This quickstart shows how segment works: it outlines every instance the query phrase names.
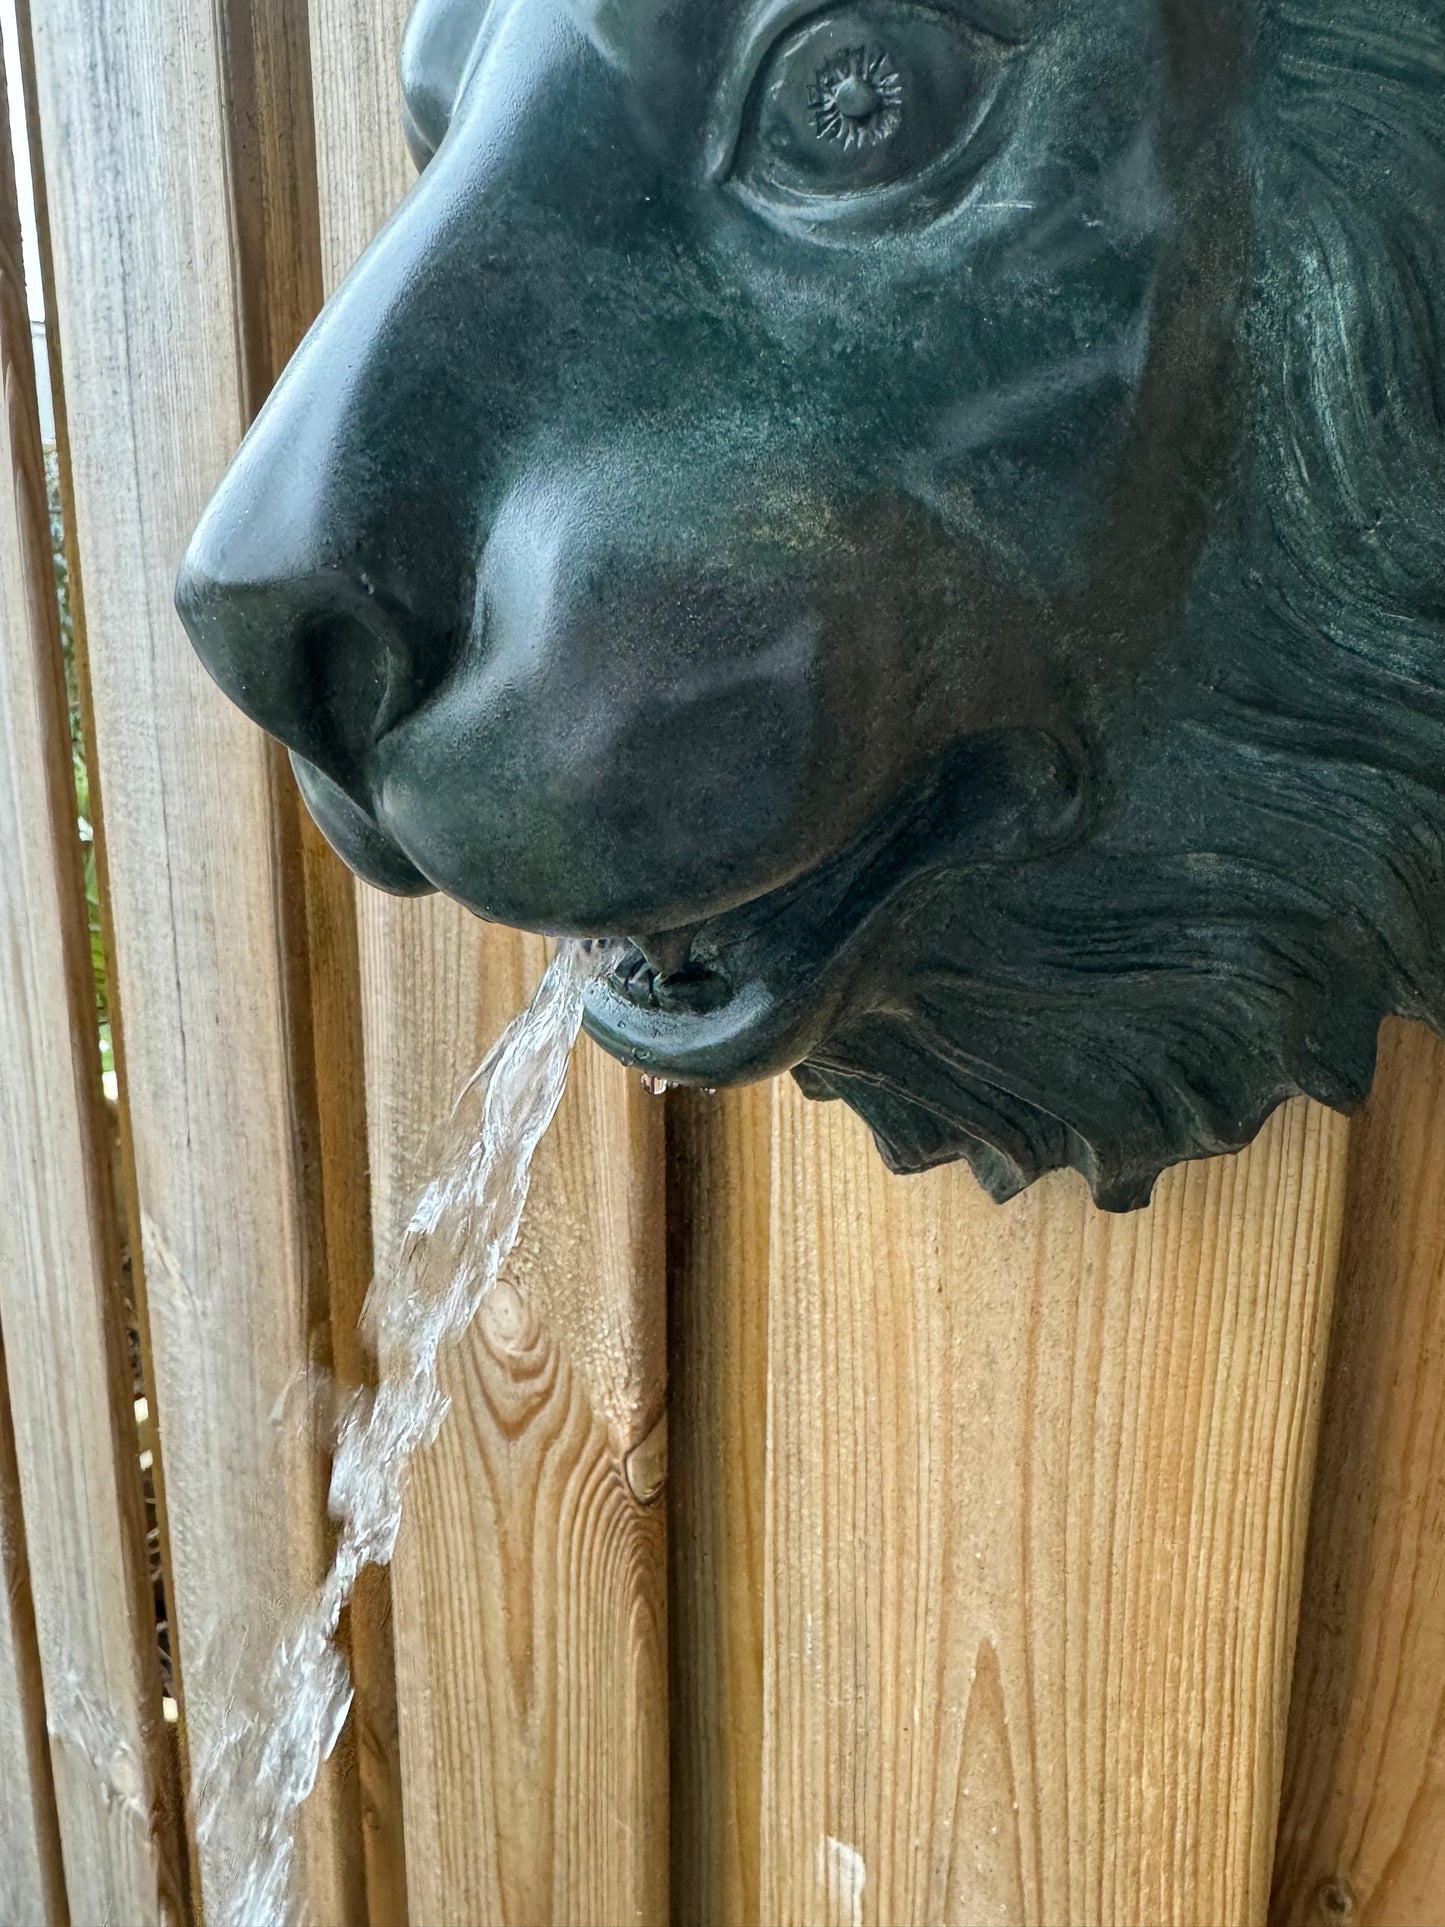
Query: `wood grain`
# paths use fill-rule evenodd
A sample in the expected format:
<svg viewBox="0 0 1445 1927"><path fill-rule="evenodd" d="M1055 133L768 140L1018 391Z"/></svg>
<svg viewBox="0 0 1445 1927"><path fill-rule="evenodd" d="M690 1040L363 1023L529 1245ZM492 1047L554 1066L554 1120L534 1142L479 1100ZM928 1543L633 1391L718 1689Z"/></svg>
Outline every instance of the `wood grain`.
<svg viewBox="0 0 1445 1927"><path fill-rule="evenodd" d="M494 1299L443 1372L453 1411L415 1475L393 1577L411 1918L438 1923L658 1922L666 1918L667 1810L665 1540L659 1443L664 1391L661 1108L586 1046L555 1128L540 1152L521 1241ZM390 950L371 959L368 1040L379 1263L426 1162L421 1121L440 1118L462 1077L528 993L542 963L542 945L466 926L449 908L432 906L429 929L389 930Z"/></svg>
<svg viewBox="0 0 1445 1927"><path fill-rule="evenodd" d="M399 80L402 37L412 0L312 0L310 16L316 159L325 286L328 292L335 288L411 186L416 176L404 139Z"/></svg>
<svg viewBox="0 0 1445 1927"><path fill-rule="evenodd" d="M493 1298L443 1374L453 1411L416 1477L395 1576L412 1918L441 1923L661 1923L667 1914L667 1751L663 1395L661 1110L588 1048L538 1165L521 1242Z"/></svg>
<svg viewBox="0 0 1445 1927"><path fill-rule="evenodd" d="M359 1320L373 1272L359 953L354 881L313 824L292 784L288 797L299 821L305 892L311 1027L317 1076L317 1123L331 1317L332 1371L342 1392L375 1381L375 1362L362 1339ZM406 1882L390 1573L370 1566L361 1575L346 1618L355 1698L344 1738L356 1773L365 1863L367 1914L371 1927L407 1927Z"/></svg>
<svg viewBox="0 0 1445 1927"><path fill-rule="evenodd" d="M279 895L286 927L295 1052L295 1088L305 1165L318 1184L330 1312L330 1368L343 1394L374 1378L373 1363L360 1339L359 1320L372 1269L359 953L354 880L308 816L283 753L273 746L274 815L285 882ZM247 414L255 413L322 306L323 285L308 10L299 0L251 0L220 15L234 180ZM367 1913L373 1927L406 1927L405 1866L389 1574L370 1567L362 1575L347 1615L346 1633L355 1692L351 1717L337 1745L336 1771L355 1806L344 1825L362 1827Z"/></svg>
<svg viewBox="0 0 1445 1927"><path fill-rule="evenodd" d="M856 1121L838 1109L810 1109L781 1085L776 1093L770 1293L762 1917L771 1922L1260 1922L1268 1893L1295 1614L1341 1208L1347 1126L1302 1102L1278 1115L1248 1154L1171 1173L1150 1212L1113 1220L1095 1211L1075 1178L1054 1178L1002 1210L986 1202L960 1167L902 1183L886 1174Z"/></svg>
<svg viewBox="0 0 1445 1927"><path fill-rule="evenodd" d="M166 1491L172 1614L189 1757L197 1773L214 1749L233 1689L243 1694L320 1572L326 1547L322 1471L307 1407L311 1365L329 1356L324 1238L298 1073L298 970L273 751L209 684L171 611L172 579L190 529L239 438L256 391L239 279L243 204L256 185L237 158L228 44L240 16L155 0L121 13L63 0L36 16L34 41L69 409L77 546L83 563L99 785L103 794L121 1065ZM335 1773L325 1774L303 1817L301 1892L319 1924L358 1918L361 1857ZM202 1893L217 1871L200 1865Z"/></svg>
<svg viewBox="0 0 1445 1927"><path fill-rule="evenodd" d="M43 1812L52 1775L71 1907L78 1920L159 1921L181 1893L178 1814L161 1740L161 1675L145 1556L145 1531L120 1278L120 1251L100 1064L46 487L9 141L0 143L0 561L0 1059L0 1156L8 1207L0 1215L0 1300L13 1421L52 1758L32 1796ZM11 1664L24 1654L24 1592L16 1591ZM24 1750L5 1758L21 1806ZM5 1919L35 1918L16 1903ZM15 1878L25 1862L16 1842Z"/></svg>
<svg viewBox="0 0 1445 1927"><path fill-rule="evenodd" d="M423 1923L662 1921L667 1911L666 1574L660 1455L665 1382L662 1110L588 1048L538 1167L523 1238L504 1285L447 1369L453 1414L416 1473L393 1578L410 1918ZM425 1165L430 1134L485 1047L525 1000L543 961L539 943L480 927L450 904L390 902L364 890L359 900L374 1244L378 1267L386 1265ZM318 0L311 13L323 255L329 287L339 281L411 182L395 74L406 7L397 0Z"/></svg>
<svg viewBox="0 0 1445 1927"><path fill-rule="evenodd" d="M1281 1926L1434 1927L1445 1918L1445 1045L1417 1028L1394 1022L1385 1028L1376 1091L1354 1129L1335 1325L1324 1399L1318 1473L1302 1604L1272 1917Z"/></svg>
<svg viewBox="0 0 1445 1927"><path fill-rule="evenodd" d="M668 1135L670 1499L669 1503L673 1927L758 1927L762 1783L764 1528L772 1097L766 1085L713 1096L680 1091L668 1095Z"/></svg>
<svg viewBox="0 0 1445 1927"><path fill-rule="evenodd" d="M0 1920L44 1927L69 1927L55 1793L46 1746L44 1697L27 1563L19 1480L7 1401L4 1345L0 1335L0 1763Z"/></svg>

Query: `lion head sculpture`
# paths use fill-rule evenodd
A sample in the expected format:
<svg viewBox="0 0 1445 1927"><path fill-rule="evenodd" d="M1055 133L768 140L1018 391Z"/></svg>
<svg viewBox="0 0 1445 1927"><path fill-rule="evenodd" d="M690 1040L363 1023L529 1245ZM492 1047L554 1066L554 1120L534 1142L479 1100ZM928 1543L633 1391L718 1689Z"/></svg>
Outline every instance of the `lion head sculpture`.
<svg viewBox="0 0 1445 1927"><path fill-rule="evenodd" d="M178 596L197 649L224 690L291 747L307 803L354 869L389 890L444 889L482 916L548 932L627 936L632 947L592 997L588 1028L617 1056L667 1077L711 1086L792 1069L808 1095L851 1103L900 1171L964 1156L996 1198L1071 1164L1110 1208L1137 1206L1171 1162L1242 1146L1292 1093L1348 1108L1368 1090L1383 1015L1445 1016L1445 26L1436 0L422 0L402 53L408 130L423 171L417 187L326 309L257 422L195 537Z"/></svg>

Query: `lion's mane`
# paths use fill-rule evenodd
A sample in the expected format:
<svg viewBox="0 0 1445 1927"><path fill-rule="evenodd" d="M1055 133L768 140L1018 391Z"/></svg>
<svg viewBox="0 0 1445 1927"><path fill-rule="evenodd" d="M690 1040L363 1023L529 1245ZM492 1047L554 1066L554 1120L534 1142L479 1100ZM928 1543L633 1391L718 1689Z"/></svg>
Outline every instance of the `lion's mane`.
<svg viewBox="0 0 1445 1927"><path fill-rule="evenodd" d="M1437 0L1260 0L1252 26L1256 80L1241 123L1252 251L1238 332L1245 412L1232 469L1194 570L1148 730L1118 754L1112 799L1080 846L1037 863L943 868L913 882L894 919L909 993L851 1019L797 1075L810 1096L844 1098L869 1121L891 1166L912 1171L963 1155L994 1197L1005 1198L1059 1165L1081 1170L1106 1208L1137 1207L1172 1162L1242 1147L1282 1101L1301 1092L1346 1110L1369 1092L1381 1020L1395 1012L1445 1030L1445 48Z"/></svg>

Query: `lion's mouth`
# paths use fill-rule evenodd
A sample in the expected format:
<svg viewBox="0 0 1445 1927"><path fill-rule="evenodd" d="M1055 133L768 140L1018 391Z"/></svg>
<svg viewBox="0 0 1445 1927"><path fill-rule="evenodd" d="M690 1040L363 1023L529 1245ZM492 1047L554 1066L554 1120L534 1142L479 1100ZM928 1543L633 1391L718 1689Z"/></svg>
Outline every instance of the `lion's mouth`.
<svg viewBox="0 0 1445 1927"><path fill-rule="evenodd" d="M797 942L766 945L749 928L750 916L761 912L763 900L696 929L697 949L669 964L658 961L678 939L675 931L629 942L613 969L589 989L585 1021L589 1035L625 1065L675 1081L712 1086L752 1081L788 1068L807 1053L824 1000L817 970L800 973L796 966ZM800 919L799 939L806 936L806 919Z"/></svg>
<svg viewBox="0 0 1445 1927"><path fill-rule="evenodd" d="M631 942L611 975L627 1000L637 1008L686 1015L703 1016L721 1007L733 993L728 973L718 964L705 962L688 954L676 968L658 960L656 941Z"/></svg>
<svg viewBox="0 0 1445 1927"><path fill-rule="evenodd" d="M844 848L782 887L687 928L641 935L631 939L614 968L589 990L585 1023L591 1037L626 1065L674 1082L718 1087L756 1081L792 1068L821 1044L849 990L888 904L923 872L946 861L946 843L925 833L919 792L912 789L875 816Z"/></svg>
<svg viewBox="0 0 1445 1927"><path fill-rule="evenodd" d="M786 885L698 925L633 938L612 970L590 991L585 1026L597 1042L625 1063L671 1081L712 1086L753 1081L791 1068L820 1048L842 1011L866 1000L869 974L895 924L901 900L936 870L1030 860L1058 850L1079 834L1084 808L1078 763L1052 736L1020 728L966 739L932 762L840 851Z"/></svg>
<svg viewBox="0 0 1445 1927"><path fill-rule="evenodd" d="M628 1066L678 1082L718 1086L754 1081L790 1068L813 1050L829 1027L865 932L881 907L921 866L908 850L915 812L900 799L881 812L844 848L784 886L688 927L638 935L629 940L616 965L589 992L585 1023L593 1039Z"/></svg>

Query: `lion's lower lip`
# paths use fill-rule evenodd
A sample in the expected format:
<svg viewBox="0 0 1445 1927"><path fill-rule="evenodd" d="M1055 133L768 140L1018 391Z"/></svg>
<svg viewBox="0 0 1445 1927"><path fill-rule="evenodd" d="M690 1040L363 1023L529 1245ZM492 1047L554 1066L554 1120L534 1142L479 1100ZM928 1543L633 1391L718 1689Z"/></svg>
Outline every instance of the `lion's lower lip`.
<svg viewBox="0 0 1445 1927"><path fill-rule="evenodd" d="M589 991L585 1026L594 1040L627 1065L683 1083L715 1087L758 1080L790 1069L817 1045L832 1007L839 966L849 947L846 936L821 937L806 909L815 890L832 866L825 864L795 882L698 926L692 943L679 950L672 941L676 933L632 943L612 971ZM849 918L848 935L859 926Z"/></svg>
<svg viewBox="0 0 1445 1927"><path fill-rule="evenodd" d="M755 1080L787 1070L807 1052L798 1039L799 1026L807 1019L803 1006L783 1006L760 978L729 989L724 1000L705 1012L639 1006L630 999L615 972L594 985L588 995L585 1023L589 1034L611 1054L630 1067L665 1074L669 1080L706 1086L718 1086Z"/></svg>

